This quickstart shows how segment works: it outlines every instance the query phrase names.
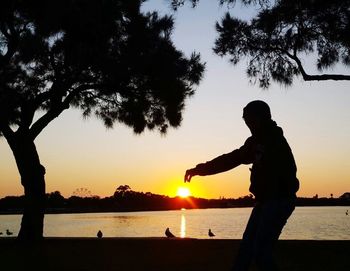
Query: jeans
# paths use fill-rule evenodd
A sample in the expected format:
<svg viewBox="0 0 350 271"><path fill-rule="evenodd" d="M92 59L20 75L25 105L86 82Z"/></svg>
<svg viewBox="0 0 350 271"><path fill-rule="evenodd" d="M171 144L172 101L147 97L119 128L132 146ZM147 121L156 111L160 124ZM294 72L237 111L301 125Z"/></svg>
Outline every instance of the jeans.
<svg viewBox="0 0 350 271"><path fill-rule="evenodd" d="M274 271L278 269L273 259L273 249L287 220L295 209L295 199L277 199L255 204L257 205L253 209L248 222L242 239L233 270L236 271L247 271L254 260L259 270L264 271Z"/></svg>

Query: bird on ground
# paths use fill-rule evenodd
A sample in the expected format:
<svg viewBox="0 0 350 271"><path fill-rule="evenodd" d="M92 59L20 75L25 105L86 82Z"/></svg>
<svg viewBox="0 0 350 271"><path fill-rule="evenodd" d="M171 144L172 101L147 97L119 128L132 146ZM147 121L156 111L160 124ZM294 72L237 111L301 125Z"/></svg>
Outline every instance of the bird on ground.
<svg viewBox="0 0 350 271"><path fill-rule="evenodd" d="M215 235L211 230L210 228L208 232L209 237L214 237Z"/></svg>
<svg viewBox="0 0 350 271"><path fill-rule="evenodd" d="M346 210L346 215L348 215L348 210Z"/></svg>
<svg viewBox="0 0 350 271"><path fill-rule="evenodd" d="M97 233L97 237L100 238L102 238L103 234L100 229Z"/></svg>
<svg viewBox="0 0 350 271"><path fill-rule="evenodd" d="M12 235L13 233L11 231L10 232L8 228L6 231L7 236L8 235Z"/></svg>
<svg viewBox="0 0 350 271"><path fill-rule="evenodd" d="M176 236L170 232L169 228L166 228L165 235L170 238L172 238Z"/></svg>

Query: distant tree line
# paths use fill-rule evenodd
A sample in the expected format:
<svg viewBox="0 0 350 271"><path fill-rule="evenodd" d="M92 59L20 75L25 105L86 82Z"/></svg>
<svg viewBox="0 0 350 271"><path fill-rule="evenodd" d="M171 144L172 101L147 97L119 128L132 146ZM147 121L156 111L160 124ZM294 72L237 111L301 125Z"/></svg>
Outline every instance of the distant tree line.
<svg viewBox="0 0 350 271"><path fill-rule="evenodd" d="M46 213L71 213L94 212L115 212L138 211L148 211L177 210L182 208L189 209L220 208L251 207L254 203L254 199L252 195L243 196L236 199L232 198L208 199L192 197L183 198L179 197L171 197L163 195L154 194L150 192L140 192L134 191L127 185L121 185L116 190L112 196L103 198L96 196L81 197L74 195L67 198L63 197L59 191L52 192L46 194ZM297 200L297 206L350 206L350 193L347 192L338 198L328 197L318 197L318 195L311 198L299 197ZM0 212L4 214L22 213L25 203L24 196L8 196L0 199Z"/></svg>

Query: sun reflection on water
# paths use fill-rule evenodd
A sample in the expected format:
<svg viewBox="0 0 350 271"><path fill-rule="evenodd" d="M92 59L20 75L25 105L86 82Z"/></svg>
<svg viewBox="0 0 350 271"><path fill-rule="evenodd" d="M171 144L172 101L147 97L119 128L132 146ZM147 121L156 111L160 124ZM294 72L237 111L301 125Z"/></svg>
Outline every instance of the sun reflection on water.
<svg viewBox="0 0 350 271"><path fill-rule="evenodd" d="M181 217L180 233L180 237L182 238L186 237L186 219L184 214L182 212Z"/></svg>

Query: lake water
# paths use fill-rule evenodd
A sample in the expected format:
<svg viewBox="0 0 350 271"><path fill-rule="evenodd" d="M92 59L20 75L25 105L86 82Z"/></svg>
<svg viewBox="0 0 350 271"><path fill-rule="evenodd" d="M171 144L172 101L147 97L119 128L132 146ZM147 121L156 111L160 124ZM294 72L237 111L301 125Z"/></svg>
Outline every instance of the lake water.
<svg viewBox="0 0 350 271"><path fill-rule="evenodd" d="M188 210L141 212L113 213L56 214L49 214L45 216L45 222L44 235L47 237L95 237L99 228L103 233L104 237L160 237L164 236L164 232L167 226L178 237L185 237L206 239L209 227L217 236L213 238L224 239L241 239L244 230L252 208L230 208L228 209L210 209ZM350 207L297 207L287 223L279 239L329 240L350 240L350 215L346 215L346 210L350 209ZM0 215L0 232L5 236L6 229L10 229L16 237L20 227L21 215Z"/></svg>

